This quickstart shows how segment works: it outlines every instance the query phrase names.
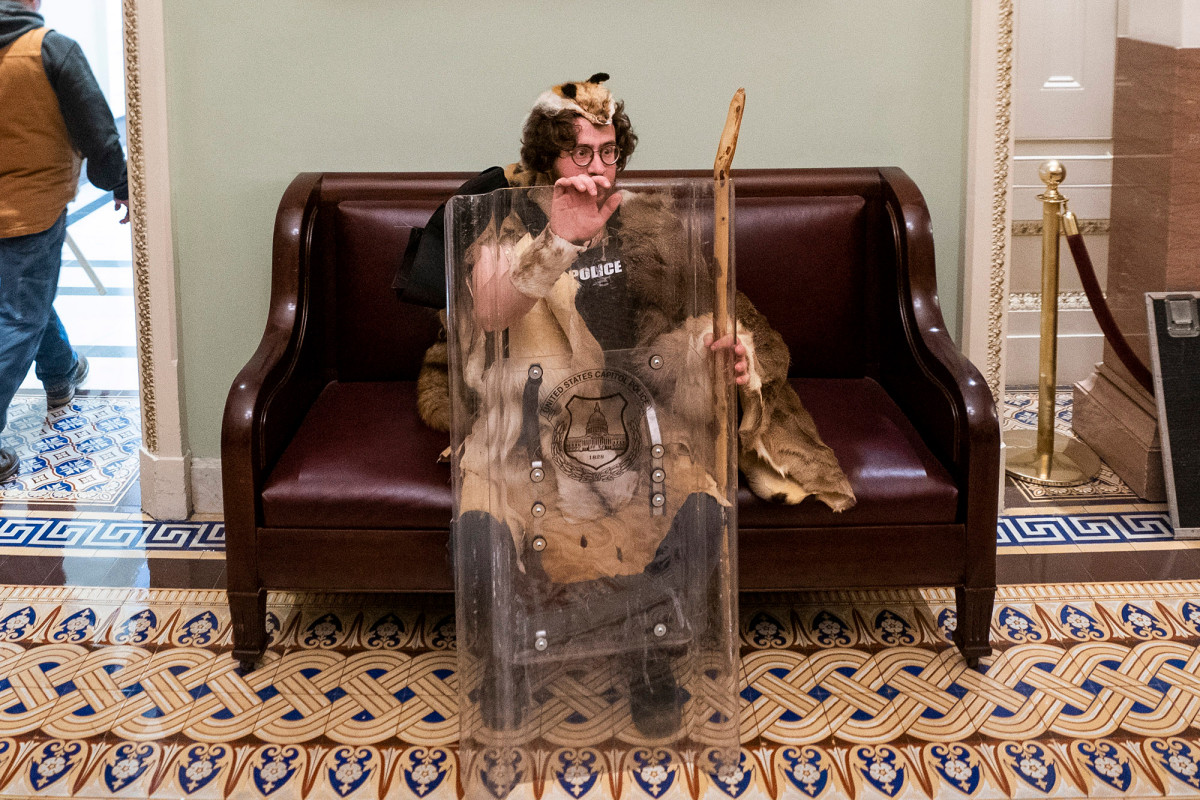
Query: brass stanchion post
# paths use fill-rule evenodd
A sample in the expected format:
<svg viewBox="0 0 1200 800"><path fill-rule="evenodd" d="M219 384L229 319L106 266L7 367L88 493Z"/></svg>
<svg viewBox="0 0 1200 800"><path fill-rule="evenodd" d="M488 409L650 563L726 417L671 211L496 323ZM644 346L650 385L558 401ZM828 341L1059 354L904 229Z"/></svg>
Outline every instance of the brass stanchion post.
<svg viewBox="0 0 1200 800"><path fill-rule="evenodd" d="M1007 431L1004 435L1007 455L1005 472L1020 479L1037 484L1056 486L1073 486L1091 481L1099 472L1099 458L1079 440L1054 432L1057 355L1060 217L1068 200L1057 190L1066 175L1065 167L1055 159L1040 165L1039 176L1048 188L1037 198L1043 202L1043 222L1038 404L1038 427L1036 431L1020 430Z"/></svg>

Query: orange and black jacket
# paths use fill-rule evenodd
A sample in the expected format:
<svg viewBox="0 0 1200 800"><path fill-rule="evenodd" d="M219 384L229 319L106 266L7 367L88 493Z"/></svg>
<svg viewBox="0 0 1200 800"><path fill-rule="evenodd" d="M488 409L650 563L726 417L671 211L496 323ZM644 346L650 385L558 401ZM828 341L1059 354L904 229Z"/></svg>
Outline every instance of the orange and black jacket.
<svg viewBox="0 0 1200 800"><path fill-rule="evenodd" d="M87 60L76 42L44 27L43 17L16 0L0 0L0 238L37 233L53 224L76 192L81 160L85 160L89 182L120 200L128 199L126 164L115 121Z"/></svg>

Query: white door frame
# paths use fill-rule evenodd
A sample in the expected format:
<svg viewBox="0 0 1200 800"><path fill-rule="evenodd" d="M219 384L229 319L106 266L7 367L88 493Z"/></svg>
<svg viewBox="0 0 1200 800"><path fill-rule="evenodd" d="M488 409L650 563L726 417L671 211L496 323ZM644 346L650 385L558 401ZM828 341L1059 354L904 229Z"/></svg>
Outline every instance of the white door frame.
<svg viewBox="0 0 1200 800"><path fill-rule="evenodd" d="M972 30L966 189L965 249L962 308L962 349L969 359L981 370L998 404L1002 401L1004 388L1004 352L1011 243L1011 197L1013 24L1014 0L974 0L972 7Z"/></svg>
<svg viewBox="0 0 1200 800"><path fill-rule="evenodd" d="M185 519L190 511L190 453L182 424L184 413L178 345L179 329L171 213L163 0L123 0L126 77L128 167L132 217L134 288L142 427L141 491L143 511L158 519Z"/></svg>

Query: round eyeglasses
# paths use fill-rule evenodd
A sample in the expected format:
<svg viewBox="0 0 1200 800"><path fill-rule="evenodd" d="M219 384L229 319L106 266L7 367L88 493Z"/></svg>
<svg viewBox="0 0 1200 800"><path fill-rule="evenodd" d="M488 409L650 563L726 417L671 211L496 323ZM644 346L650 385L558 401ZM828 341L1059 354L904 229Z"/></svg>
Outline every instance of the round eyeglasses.
<svg viewBox="0 0 1200 800"><path fill-rule="evenodd" d="M575 164L580 167L586 167L591 164L596 152L591 146L579 145L567 151ZM614 165L620 156L620 149L614 142L602 146L598 152L603 165Z"/></svg>

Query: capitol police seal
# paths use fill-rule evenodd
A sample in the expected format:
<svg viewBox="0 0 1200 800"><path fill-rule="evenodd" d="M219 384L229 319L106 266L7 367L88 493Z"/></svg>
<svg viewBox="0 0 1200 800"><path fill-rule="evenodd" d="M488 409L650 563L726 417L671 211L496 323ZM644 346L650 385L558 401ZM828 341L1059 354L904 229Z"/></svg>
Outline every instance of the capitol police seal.
<svg viewBox="0 0 1200 800"><path fill-rule="evenodd" d="M552 432L550 458L561 475L577 482L588 483L612 480L635 466L644 449L646 412L651 404L651 394L636 376L619 369L605 368L583 371L566 379L550 390L539 406L539 413Z"/></svg>

